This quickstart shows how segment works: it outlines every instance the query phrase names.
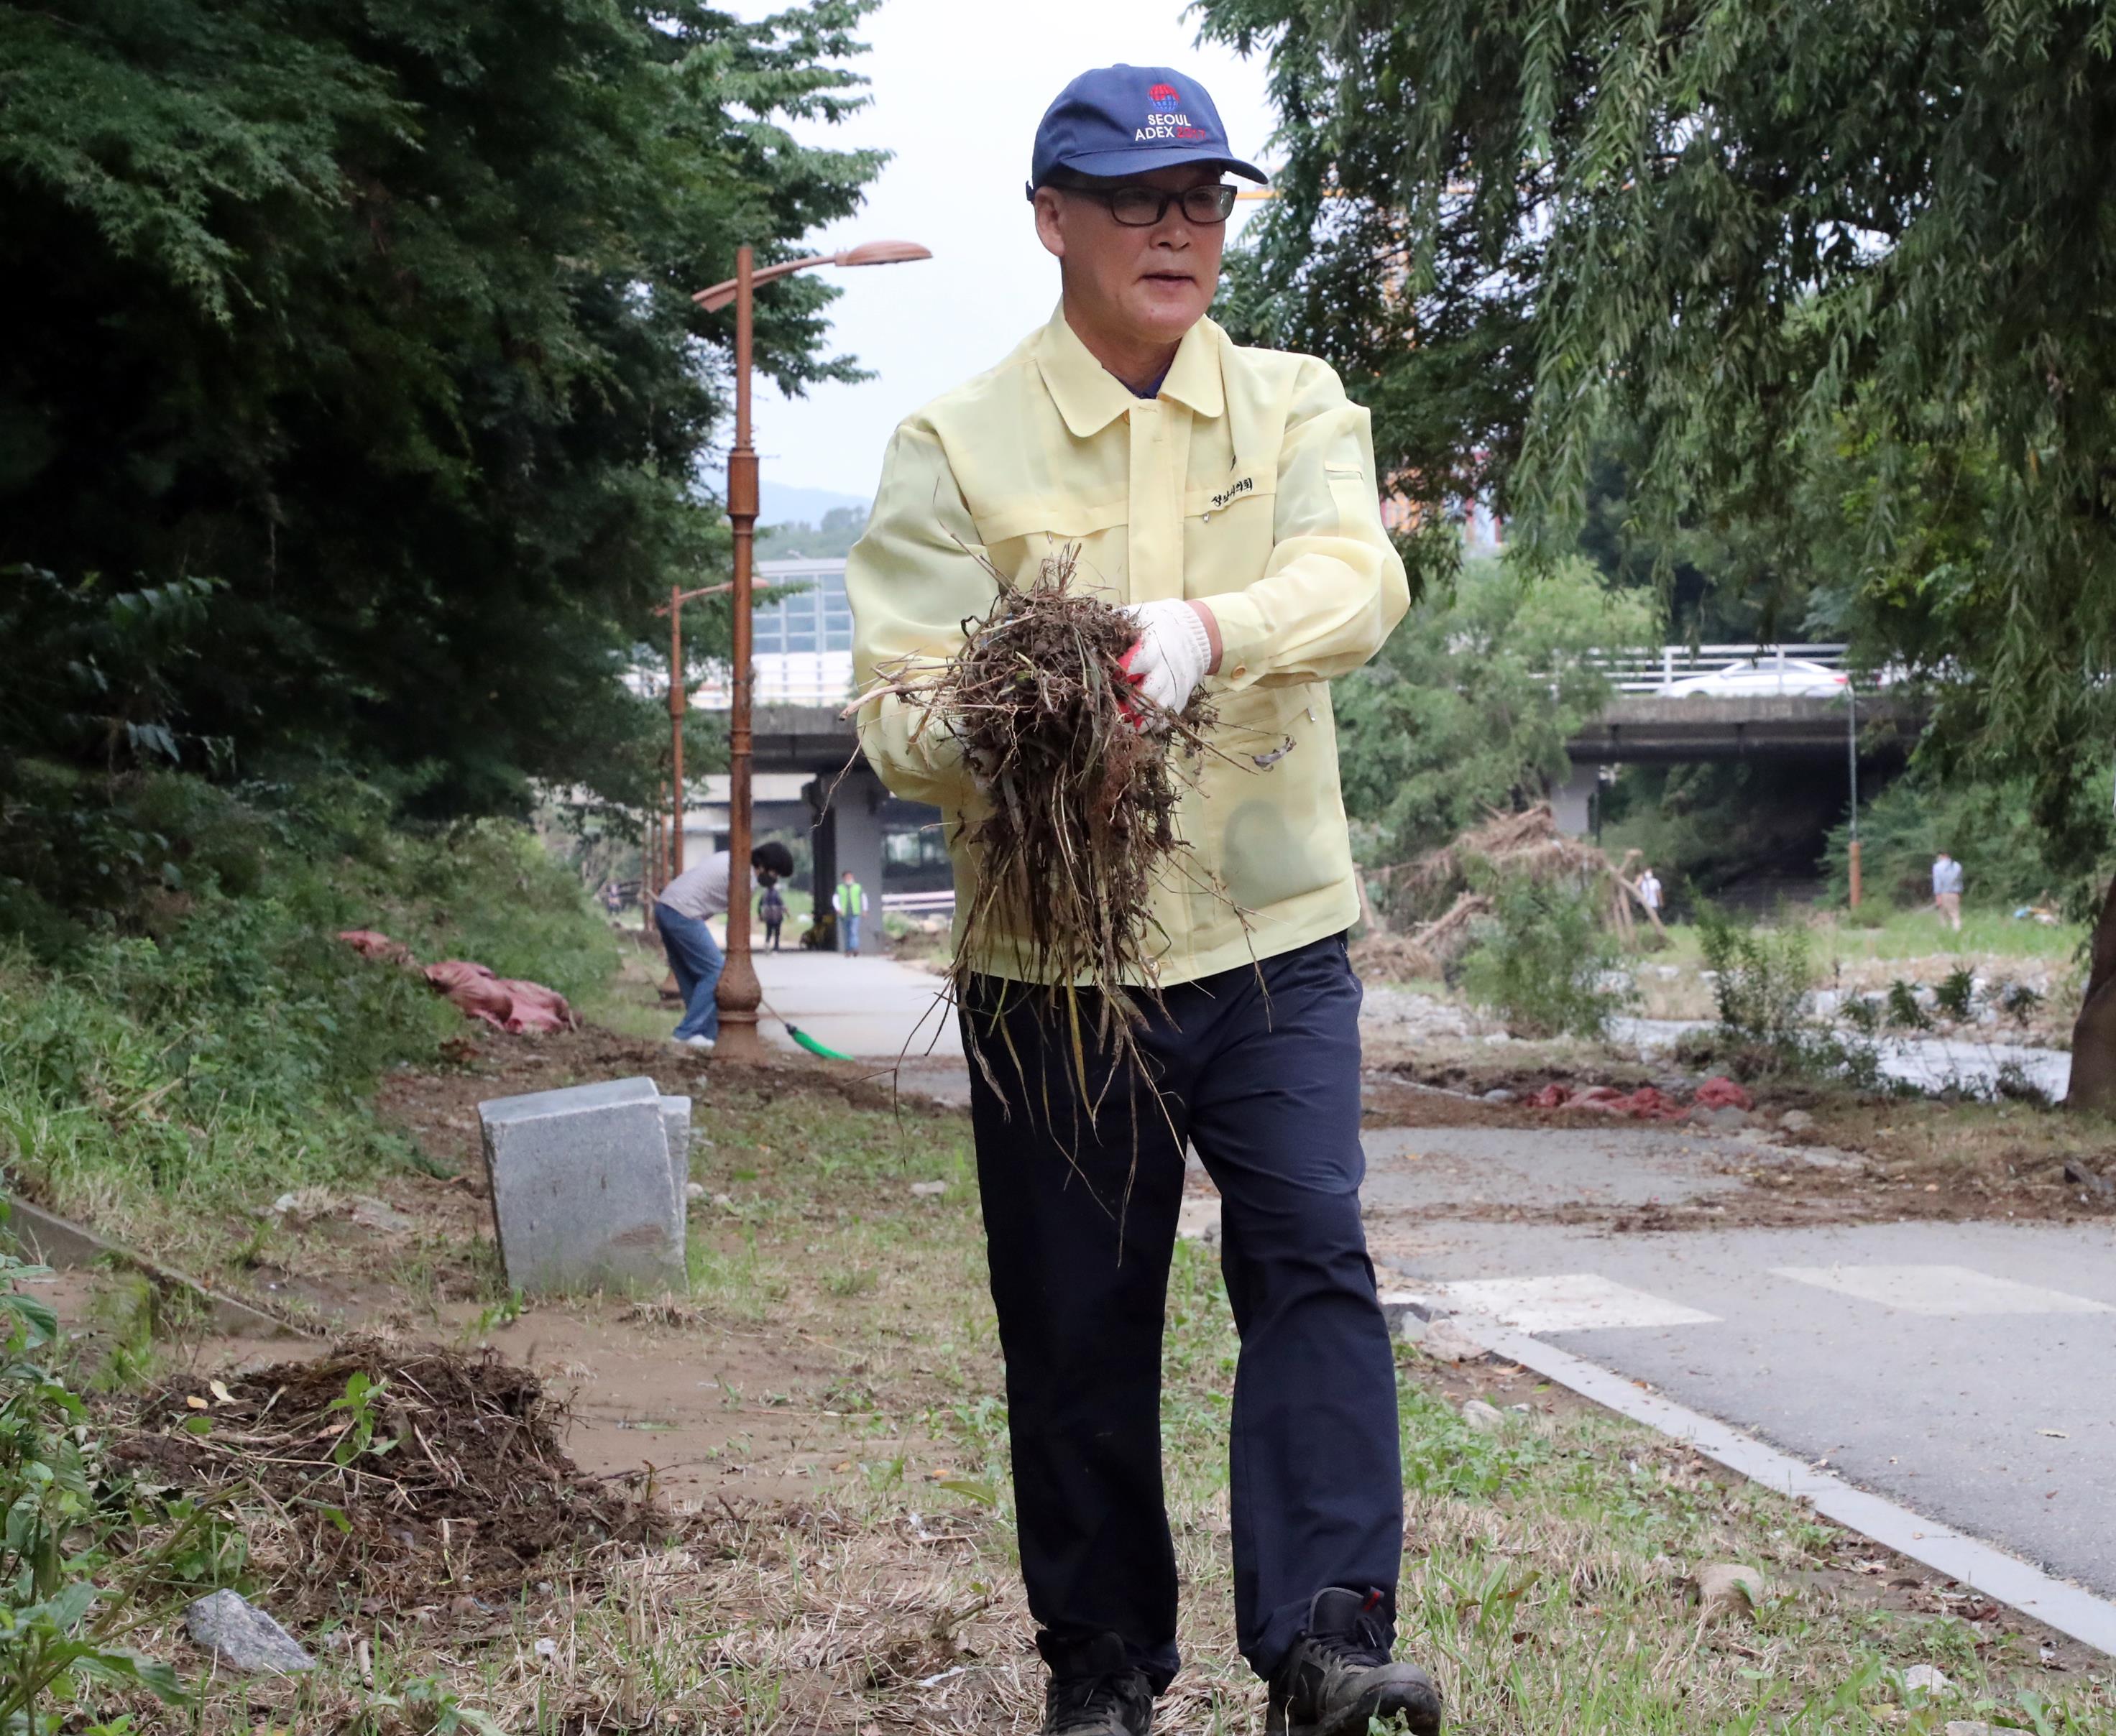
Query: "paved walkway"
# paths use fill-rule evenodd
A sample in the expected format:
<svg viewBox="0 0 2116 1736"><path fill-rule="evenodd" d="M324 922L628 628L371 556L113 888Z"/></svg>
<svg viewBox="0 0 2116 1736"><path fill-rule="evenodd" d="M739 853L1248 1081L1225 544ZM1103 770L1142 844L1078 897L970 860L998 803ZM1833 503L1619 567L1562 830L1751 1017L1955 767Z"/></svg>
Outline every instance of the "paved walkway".
<svg viewBox="0 0 2116 1736"><path fill-rule="evenodd" d="M1377 1262L1400 1284L1525 1332L1764 1439L1810 1464L1824 1460L1847 1480L2111 1596L2116 1594L2116 1227L2103 1224L1911 1223L1612 1234L1607 1229L1434 1215L1444 1208L1643 1204L1726 1195L1732 1142L1655 1129L1525 1130L1377 1129L1365 1136L1371 1169L1364 1194Z"/></svg>
<svg viewBox="0 0 2116 1736"><path fill-rule="evenodd" d="M779 1048L793 1048L781 1021L789 1021L826 1045L858 1059L904 1064L908 1086L913 1074L935 1071L960 1076L967 1090L959 1030L953 1013L940 999L945 985L941 977L887 958L789 950L776 953L761 951L752 956L770 1013L761 1025L768 1042Z"/></svg>

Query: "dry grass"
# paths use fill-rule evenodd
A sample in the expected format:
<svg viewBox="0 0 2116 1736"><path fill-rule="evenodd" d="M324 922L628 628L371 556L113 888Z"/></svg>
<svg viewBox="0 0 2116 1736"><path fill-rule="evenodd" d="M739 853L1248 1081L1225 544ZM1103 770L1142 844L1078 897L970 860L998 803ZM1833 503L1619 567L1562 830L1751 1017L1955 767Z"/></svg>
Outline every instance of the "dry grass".
<svg viewBox="0 0 2116 1736"><path fill-rule="evenodd" d="M732 1451L722 1490L670 1517L665 1539L575 1545L537 1560L514 1597L457 1605L436 1580L382 1557L338 1562L335 1614L302 1627L323 1668L297 1684L210 1682L188 1726L200 1736L424 1736L454 1728L557 1736L743 1732L751 1736L872 1736L1033 1729L1042 1691L1014 1559L1000 1375L960 1118L914 1118L780 1085L714 1091L701 1181L734 1190L760 1265L780 1274L784 1293L748 1325L734 1295L626 1329L682 1335L703 1369L769 1338L798 1349L805 1374L746 1403L810 1411L850 1438L790 1501L744 1499L742 1488L773 1467ZM1945 1717L1993 1716L2061 1736L2116 1732L2109 1664L2065 1646L2046 1669L2022 1623L1916 1572L1766 1491L1727 1481L1685 1449L1502 1367L1440 1368L1405 1349L1401 1370L1407 1521L1403 1648L1437 1670L1465 1736L1941 1729L1944 1721L1908 1704L1895 1672L1930 1661L1963 1688ZM1180 1734L1259 1730L1263 1693L1234 1653L1225 1439L1235 1343L1213 1256L1184 1243L1171 1279L1166 1348L1165 1458L1184 1594L1181 1639L1188 1661L1157 1727ZM1702 1628L1687 1586L1703 1565L1723 1559L1763 1568L1775 1588L1750 1621ZM1527 1408L1496 1435L1475 1432L1456 1412L1470 1394ZM964 1178L939 1201L910 1197L908 1181L939 1173ZM143 1648L199 1665L166 1625ZM857 1290L833 1282L854 1269L881 1274Z"/></svg>

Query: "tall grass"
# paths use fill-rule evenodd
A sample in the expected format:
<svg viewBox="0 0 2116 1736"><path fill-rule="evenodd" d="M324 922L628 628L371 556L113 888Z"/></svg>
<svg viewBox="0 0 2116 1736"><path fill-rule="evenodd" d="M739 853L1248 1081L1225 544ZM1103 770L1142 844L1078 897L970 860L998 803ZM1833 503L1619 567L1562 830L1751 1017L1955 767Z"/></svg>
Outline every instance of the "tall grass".
<svg viewBox="0 0 2116 1736"><path fill-rule="evenodd" d="M576 994L595 987L615 967L618 945L574 880L522 829L494 823L417 834L390 827L371 791L343 784L274 803L185 791L197 811L177 888L73 927L62 948L0 933L0 1164L16 1184L59 1210L170 1251L198 1246L204 1227L308 1184L337 1185L414 1162L414 1150L377 1119L369 1099L377 1079L392 1065L431 1060L463 1021L412 971L360 958L335 936L343 927L378 927L407 942L424 959L464 955Z"/></svg>

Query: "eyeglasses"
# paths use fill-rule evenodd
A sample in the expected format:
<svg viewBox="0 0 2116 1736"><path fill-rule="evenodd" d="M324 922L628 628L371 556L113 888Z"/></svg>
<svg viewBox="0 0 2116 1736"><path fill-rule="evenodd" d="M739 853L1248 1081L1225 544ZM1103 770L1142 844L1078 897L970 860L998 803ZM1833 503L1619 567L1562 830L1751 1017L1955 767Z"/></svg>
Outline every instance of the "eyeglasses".
<svg viewBox="0 0 2116 1736"><path fill-rule="evenodd" d="M1097 200L1109 209L1116 222L1125 227L1150 227L1162 222L1171 204L1180 204L1184 218L1192 223L1208 227L1224 223L1230 215L1237 199L1237 189L1227 185L1206 185L1176 193L1166 192L1143 185L1133 184L1111 188L1068 187L1063 191Z"/></svg>

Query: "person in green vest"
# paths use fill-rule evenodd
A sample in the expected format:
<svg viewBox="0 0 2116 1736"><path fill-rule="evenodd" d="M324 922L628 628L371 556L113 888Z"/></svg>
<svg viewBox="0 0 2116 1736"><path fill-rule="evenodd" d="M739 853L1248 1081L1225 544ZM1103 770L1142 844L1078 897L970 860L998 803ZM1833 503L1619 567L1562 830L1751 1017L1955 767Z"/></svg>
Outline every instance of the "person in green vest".
<svg viewBox="0 0 2116 1736"><path fill-rule="evenodd" d="M849 956L858 956L861 921L866 909L866 895L863 889L857 881L849 869L842 874L840 884L834 893L833 906L838 919L841 950Z"/></svg>

